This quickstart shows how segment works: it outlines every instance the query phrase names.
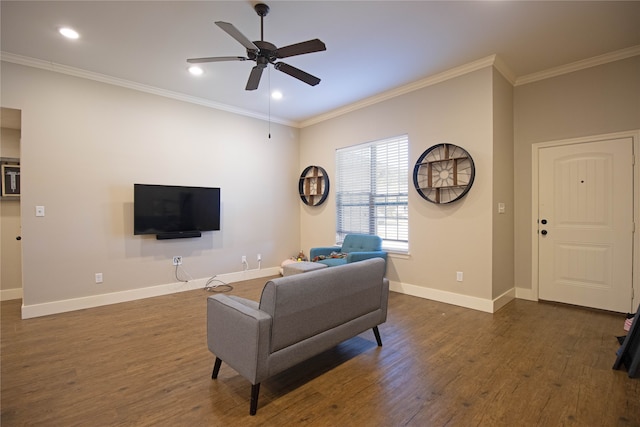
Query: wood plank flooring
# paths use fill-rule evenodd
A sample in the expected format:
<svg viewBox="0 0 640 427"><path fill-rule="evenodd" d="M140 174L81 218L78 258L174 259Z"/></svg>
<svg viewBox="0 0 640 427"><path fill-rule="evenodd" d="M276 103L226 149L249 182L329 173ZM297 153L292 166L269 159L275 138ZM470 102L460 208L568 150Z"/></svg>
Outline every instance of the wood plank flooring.
<svg viewBox="0 0 640 427"><path fill-rule="evenodd" d="M622 315L562 305L516 300L493 315L391 292L388 321L379 327L384 347L378 348L371 330L262 383L257 416L249 416L250 383L223 363L218 380L210 380L214 357L206 348L206 299L211 293L199 290L28 320L20 320L20 300L1 303L1 426L279 426L290 425L329 426L640 426L640 379L629 379L626 372L611 370L618 345L615 336L624 335ZM236 284L232 294L258 300L265 278Z"/></svg>

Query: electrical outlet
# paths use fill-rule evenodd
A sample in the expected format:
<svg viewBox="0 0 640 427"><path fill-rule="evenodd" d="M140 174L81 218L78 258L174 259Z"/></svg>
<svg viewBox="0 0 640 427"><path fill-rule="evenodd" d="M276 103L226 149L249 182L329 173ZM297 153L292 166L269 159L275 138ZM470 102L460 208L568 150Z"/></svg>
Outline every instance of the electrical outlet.
<svg viewBox="0 0 640 427"><path fill-rule="evenodd" d="M463 272L460 272L460 271L456 273L456 279L458 282L462 282L463 280Z"/></svg>
<svg viewBox="0 0 640 427"><path fill-rule="evenodd" d="M261 254L257 254L257 261L260 262L261 262L262 259Z"/></svg>
<svg viewBox="0 0 640 427"><path fill-rule="evenodd" d="M101 273L95 273L95 282L96 284L100 284L103 283L103 274Z"/></svg>
<svg viewBox="0 0 640 427"><path fill-rule="evenodd" d="M241 261L244 265L245 264L247 263L247 259L245 255L243 255L241 259Z"/></svg>
<svg viewBox="0 0 640 427"><path fill-rule="evenodd" d="M176 266L181 265L182 263L182 256L174 256L173 259L173 265Z"/></svg>

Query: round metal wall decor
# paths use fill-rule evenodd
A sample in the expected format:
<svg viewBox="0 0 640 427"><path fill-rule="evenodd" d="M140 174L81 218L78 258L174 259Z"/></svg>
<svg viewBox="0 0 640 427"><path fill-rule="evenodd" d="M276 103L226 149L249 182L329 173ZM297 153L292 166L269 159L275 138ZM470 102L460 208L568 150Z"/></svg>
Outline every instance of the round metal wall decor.
<svg viewBox="0 0 640 427"><path fill-rule="evenodd" d="M414 186L421 197L430 202L438 204L444 204L451 203L465 196L473 184L475 176L475 166L472 158L466 150L454 144L442 143L428 148L419 158L415 165L413 175Z"/></svg>
<svg viewBox="0 0 640 427"><path fill-rule="evenodd" d="M325 169L319 166L308 166L301 174L299 182L299 192L301 200L307 205L312 206L317 206L322 204L326 199L329 193L329 178Z"/></svg>

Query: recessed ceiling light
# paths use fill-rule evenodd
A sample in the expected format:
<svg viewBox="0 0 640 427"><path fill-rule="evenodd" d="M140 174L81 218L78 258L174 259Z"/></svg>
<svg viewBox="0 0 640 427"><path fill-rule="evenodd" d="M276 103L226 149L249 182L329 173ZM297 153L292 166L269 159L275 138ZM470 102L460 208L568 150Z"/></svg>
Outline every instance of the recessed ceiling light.
<svg viewBox="0 0 640 427"><path fill-rule="evenodd" d="M273 91L271 95L273 99L277 100L282 99L283 95L282 92L278 91Z"/></svg>
<svg viewBox="0 0 640 427"><path fill-rule="evenodd" d="M59 33L63 35L65 37L71 39L78 39L79 37L79 33L78 33L74 30L71 28L67 27L63 27L59 29Z"/></svg>
<svg viewBox="0 0 640 427"><path fill-rule="evenodd" d="M197 66L190 66L188 69L189 72L193 75L194 75L198 76L203 74L204 72L205 71L201 68Z"/></svg>

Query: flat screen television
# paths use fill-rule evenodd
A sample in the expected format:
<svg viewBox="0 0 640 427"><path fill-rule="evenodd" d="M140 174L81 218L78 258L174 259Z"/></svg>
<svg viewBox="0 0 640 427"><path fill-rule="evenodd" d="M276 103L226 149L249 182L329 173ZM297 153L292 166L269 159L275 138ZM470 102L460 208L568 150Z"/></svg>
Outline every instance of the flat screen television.
<svg viewBox="0 0 640 427"><path fill-rule="evenodd" d="M220 230L220 188L140 184L134 184L134 235L140 235L155 234L158 239L166 239L190 237L200 237L202 231Z"/></svg>

